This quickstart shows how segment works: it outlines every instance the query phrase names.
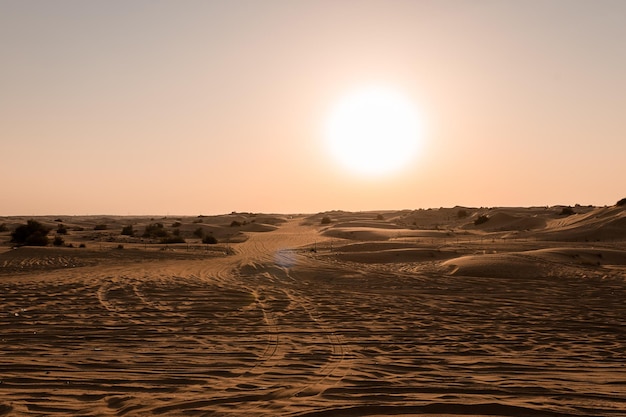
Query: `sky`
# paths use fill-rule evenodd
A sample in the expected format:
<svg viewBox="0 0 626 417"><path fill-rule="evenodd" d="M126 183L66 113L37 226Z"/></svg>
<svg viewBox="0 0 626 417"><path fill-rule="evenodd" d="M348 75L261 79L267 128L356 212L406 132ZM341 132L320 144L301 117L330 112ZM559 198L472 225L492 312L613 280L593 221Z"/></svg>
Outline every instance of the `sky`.
<svg viewBox="0 0 626 417"><path fill-rule="evenodd" d="M529 0L525 1L273 0L259 1L61 0L0 0L0 215L174 214L189 215L239 212L312 213L329 210L359 211L469 206L611 205L624 196L626 143L626 1ZM406 165L387 175L365 175L349 170L330 154L324 131L333 109L348 93L370 86L384 86L411 100L423 123L417 152Z"/></svg>

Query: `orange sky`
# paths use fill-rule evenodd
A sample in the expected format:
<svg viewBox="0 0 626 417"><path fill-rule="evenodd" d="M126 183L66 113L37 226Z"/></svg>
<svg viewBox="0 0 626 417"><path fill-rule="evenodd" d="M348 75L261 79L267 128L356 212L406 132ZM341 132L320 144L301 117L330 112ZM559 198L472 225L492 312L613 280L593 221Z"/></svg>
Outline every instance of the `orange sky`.
<svg viewBox="0 0 626 417"><path fill-rule="evenodd" d="M77 214L208 214L241 211L296 213L337 209L366 210L455 206L494 206L576 204L611 205L624 196L624 156L626 152L626 2L620 1L220 1L42 1L0 0L0 149L0 215ZM415 103L427 125L419 155L405 168L386 178L361 177L339 166L326 149L321 133L330 108L347 92L373 83L399 90Z"/></svg>

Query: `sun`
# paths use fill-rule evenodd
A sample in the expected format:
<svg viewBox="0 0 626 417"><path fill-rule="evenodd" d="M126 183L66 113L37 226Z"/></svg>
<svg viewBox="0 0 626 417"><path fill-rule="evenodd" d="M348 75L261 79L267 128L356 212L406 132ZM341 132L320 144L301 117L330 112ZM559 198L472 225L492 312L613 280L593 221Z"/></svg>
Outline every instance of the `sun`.
<svg viewBox="0 0 626 417"><path fill-rule="evenodd" d="M344 167L357 174L369 176L379 176L392 173L404 167L415 158L420 146L422 131L422 125L417 108L408 97L392 89L381 87L365 87L347 94L332 107L326 122L324 135L331 155Z"/></svg>

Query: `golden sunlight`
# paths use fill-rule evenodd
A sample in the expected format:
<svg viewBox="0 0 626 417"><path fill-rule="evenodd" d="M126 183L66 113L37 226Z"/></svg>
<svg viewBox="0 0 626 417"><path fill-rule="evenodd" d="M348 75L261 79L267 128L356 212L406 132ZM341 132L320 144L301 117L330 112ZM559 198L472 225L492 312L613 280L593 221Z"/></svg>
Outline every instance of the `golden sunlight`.
<svg viewBox="0 0 626 417"><path fill-rule="evenodd" d="M408 97L396 91L381 87L368 87L353 92L343 97L332 107L325 126L324 136L331 154L341 165L358 174L370 176L378 176L394 172L407 165L416 156L422 137L422 126L417 109Z"/></svg>

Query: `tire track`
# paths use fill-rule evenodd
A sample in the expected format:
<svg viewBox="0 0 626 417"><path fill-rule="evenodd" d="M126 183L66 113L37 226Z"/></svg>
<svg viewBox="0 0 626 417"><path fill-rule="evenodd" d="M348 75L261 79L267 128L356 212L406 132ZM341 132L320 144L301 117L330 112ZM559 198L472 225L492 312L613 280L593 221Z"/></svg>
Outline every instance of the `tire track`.
<svg viewBox="0 0 626 417"><path fill-rule="evenodd" d="M350 354L350 350L339 335L332 329L327 326L318 313L314 314L315 308L310 302L303 301L302 297L295 296L293 292L289 292L288 295L293 302L301 307L309 317L312 323L319 327L330 345L332 350L330 359L323 365L317 373L316 379L292 394L297 397L318 395L324 391L321 387L322 383L327 383L332 386L338 383L347 375L351 368L347 360Z"/></svg>

